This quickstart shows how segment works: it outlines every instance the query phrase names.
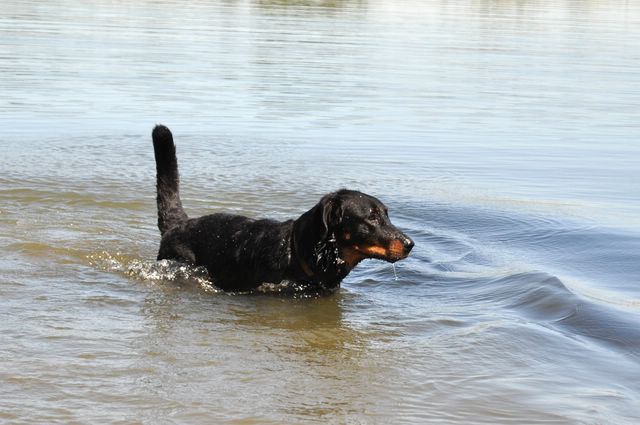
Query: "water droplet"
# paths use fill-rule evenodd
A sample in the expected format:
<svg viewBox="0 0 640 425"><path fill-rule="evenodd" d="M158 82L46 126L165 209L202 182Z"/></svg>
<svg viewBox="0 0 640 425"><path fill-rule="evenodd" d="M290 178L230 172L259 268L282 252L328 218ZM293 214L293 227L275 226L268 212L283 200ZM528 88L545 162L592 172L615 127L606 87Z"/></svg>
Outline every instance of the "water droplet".
<svg viewBox="0 0 640 425"><path fill-rule="evenodd" d="M396 270L395 264L393 263L392 262L393 273L394 271L394 276L396 281L398 280L398 276Z"/></svg>

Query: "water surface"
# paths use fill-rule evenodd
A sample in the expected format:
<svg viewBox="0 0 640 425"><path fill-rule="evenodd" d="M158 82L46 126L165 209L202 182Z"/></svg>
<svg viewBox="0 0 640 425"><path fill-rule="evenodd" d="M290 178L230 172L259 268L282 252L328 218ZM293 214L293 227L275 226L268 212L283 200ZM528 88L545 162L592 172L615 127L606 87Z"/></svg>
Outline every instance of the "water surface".
<svg viewBox="0 0 640 425"><path fill-rule="evenodd" d="M0 420L9 423L408 423L543 423L634 424L640 419L640 186L638 182L640 119L640 6L627 1L471 1L467 2L345 1L40 2L7 0L0 7L0 279ZM281 219L297 217L327 192L344 186L374 194L390 207L392 220L417 241L411 257L395 266L371 260L360 265L333 296L312 299L220 294L200 272L154 260L159 239L155 224L154 163L149 131L160 121L174 130L181 169L183 201L191 217L217 210Z"/></svg>

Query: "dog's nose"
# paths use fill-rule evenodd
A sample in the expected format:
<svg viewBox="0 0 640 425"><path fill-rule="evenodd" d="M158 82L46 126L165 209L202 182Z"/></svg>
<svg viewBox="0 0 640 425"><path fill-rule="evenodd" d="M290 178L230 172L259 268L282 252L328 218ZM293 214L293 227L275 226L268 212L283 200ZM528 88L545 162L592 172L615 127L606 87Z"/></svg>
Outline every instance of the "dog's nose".
<svg viewBox="0 0 640 425"><path fill-rule="evenodd" d="M408 237L405 236L403 240L403 244L404 248L407 253L411 251L411 250L414 246L414 244L413 240Z"/></svg>

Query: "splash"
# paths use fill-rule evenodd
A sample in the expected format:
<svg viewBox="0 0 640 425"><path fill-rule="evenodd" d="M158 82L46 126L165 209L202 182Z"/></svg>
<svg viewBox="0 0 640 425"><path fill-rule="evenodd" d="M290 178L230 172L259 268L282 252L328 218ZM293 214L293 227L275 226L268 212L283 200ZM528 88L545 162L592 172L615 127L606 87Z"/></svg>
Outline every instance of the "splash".
<svg viewBox="0 0 640 425"><path fill-rule="evenodd" d="M86 256L90 265L102 271L117 273L137 281L151 283L169 283L173 285L198 287L208 292L219 293L225 293L221 289L217 288L209 276L205 267L197 267L170 260L162 260L158 261L141 259L116 252L100 251ZM279 283L264 283L255 290L255 292L264 294L297 298L313 298L335 291L297 282L285 280ZM225 292L235 294L250 293L254 291L247 292Z"/></svg>
<svg viewBox="0 0 640 425"><path fill-rule="evenodd" d="M154 261L150 260L144 260L118 253L103 252L94 253L87 256L90 264L98 269L103 271L119 273L135 280L147 282L168 282L184 284L195 284L210 292L222 292L216 288L209 278L206 268L202 267L196 267L175 261L167 260Z"/></svg>

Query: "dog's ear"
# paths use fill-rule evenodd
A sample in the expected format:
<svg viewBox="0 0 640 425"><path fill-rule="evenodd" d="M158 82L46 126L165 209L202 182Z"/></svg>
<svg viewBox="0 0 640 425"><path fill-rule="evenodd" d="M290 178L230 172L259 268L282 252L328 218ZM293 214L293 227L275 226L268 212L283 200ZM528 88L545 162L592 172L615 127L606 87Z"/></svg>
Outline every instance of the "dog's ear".
<svg viewBox="0 0 640 425"><path fill-rule="evenodd" d="M297 219L294 224L294 236L296 244L296 248L303 256L308 257L313 256L314 247L319 243L323 245L329 240L336 227L341 223L343 211L341 200L334 194L327 194L316 205Z"/></svg>
<svg viewBox="0 0 640 425"><path fill-rule="evenodd" d="M298 218L293 225L293 248L297 256L312 269L312 275L317 275L334 278L341 272L343 277L349 270L343 270L345 263L340 258L340 249L335 235L343 218L343 202L338 193L332 193L324 196L316 205ZM310 276L309 272L305 273Z"/></svg>
<svg viewBox="0 0 640 425"><path fill-rule="evenodd" d="M325 239L330 236L338 225L342 222L343 212L343 208L342 203L338 197L333 194L331 194L322 198L318 205L321 211L322 230L320 240Z"/></svg>

